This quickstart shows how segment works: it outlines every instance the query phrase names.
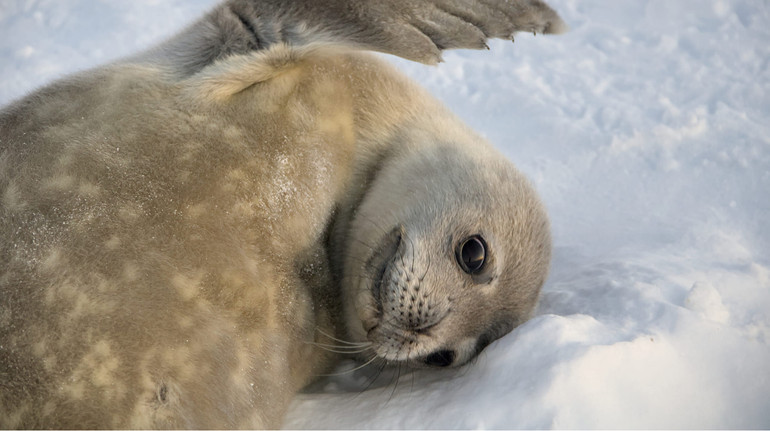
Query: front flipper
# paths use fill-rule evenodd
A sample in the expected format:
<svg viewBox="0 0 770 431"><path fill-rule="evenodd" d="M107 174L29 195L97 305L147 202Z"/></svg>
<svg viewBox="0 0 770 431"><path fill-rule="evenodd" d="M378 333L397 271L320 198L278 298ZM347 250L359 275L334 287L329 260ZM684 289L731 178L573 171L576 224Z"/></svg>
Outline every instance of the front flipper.
<svg viewBox="0 0 770 431"><path fill-rule="evenodd" d="M149 53L150 58L170 65L183 76L194 74L215 61L230 56L268 48L279 43L294 47L318 44L384 52L427 64L434 64L441 61L441 50L456 48L484 49L488 38L512 38L515 32L562 33L567 27L552 9L541 0L229 0L219 6L202 19L168 42Z"/></svg>

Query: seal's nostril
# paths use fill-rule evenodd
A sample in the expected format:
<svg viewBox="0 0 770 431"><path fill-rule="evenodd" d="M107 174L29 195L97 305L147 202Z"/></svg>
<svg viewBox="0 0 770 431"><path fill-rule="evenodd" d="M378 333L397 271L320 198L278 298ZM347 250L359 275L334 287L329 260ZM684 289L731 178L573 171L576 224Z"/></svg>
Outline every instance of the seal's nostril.
<svg viewBox="0 0 770 431"><path fill-rule="evenodd" d="M425 362L427 365L439 367L445 367L451 365L455 358L455 352L451 350L439 350L429 355L425 360Z"/></svg>

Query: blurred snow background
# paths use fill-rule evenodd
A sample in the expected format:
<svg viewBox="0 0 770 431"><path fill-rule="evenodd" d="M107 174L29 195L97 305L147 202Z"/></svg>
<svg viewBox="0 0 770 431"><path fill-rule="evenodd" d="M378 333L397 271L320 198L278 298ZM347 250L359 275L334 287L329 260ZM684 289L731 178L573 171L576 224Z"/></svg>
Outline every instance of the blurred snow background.
<svg viewBox="0 0 770 431"><path fill-rule="evenodd" d="M458 51L445 53L445 62L436 68L392 60L449 105L459 116L491 140L533 180L551 212L555 251L551 276L545 287L536 317L487 349L473 365L457 370L386 373L370 385L373 372L364 370L323 381L296 399L285 426L302 428L770 428L770 63L770 2L763 0L642 0L631 2L604 0L550 0L572 29L558 38L518 34L516 44L495 40L485 52ZM55 78L135 52L169 36L213 5L214 0L0 0L0 104L4 104Z"/></svg>

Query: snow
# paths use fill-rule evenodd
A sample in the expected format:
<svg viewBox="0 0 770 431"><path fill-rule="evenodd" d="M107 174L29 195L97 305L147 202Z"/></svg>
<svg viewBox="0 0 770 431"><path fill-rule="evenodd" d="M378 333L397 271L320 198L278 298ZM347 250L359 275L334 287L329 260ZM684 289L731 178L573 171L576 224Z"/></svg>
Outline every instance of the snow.
<svg viewBox="0 0 770 431"><path fill-rule="evenodd" d="M552 269L535 318L486 349L474 364L457 370L426 371L388 370L373 382L377 370L363 369L324 380L296 398L285 426L296 428L770 428L770 56L770 2L750 0L641 0L629 3L606 0L550 0L571 27L569 34L551 37L518 34L515 43L494 40L489 51L458 51L445 53L445 62L436 68L393 60L505 153L532 179L550 210L555 246ZM5 103L56 77L125 55L172 34L214 3L209 0L138 0L130 2L83 0L2 0L0 10L0 103Z"/></svg>

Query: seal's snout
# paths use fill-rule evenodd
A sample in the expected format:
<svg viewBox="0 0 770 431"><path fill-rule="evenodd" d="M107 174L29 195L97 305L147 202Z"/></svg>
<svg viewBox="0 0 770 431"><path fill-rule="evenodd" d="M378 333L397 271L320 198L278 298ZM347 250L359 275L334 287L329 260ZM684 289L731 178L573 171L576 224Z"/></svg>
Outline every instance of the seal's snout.
<svg viewBox="0 0 770 431"><path fill-rule="evenodd" d="M427 356L424 361L426 365L437 367L446 367L451 365L454 361L456 357L456 353L452 350L443 349L445 350L439 350Z"/></svg>

